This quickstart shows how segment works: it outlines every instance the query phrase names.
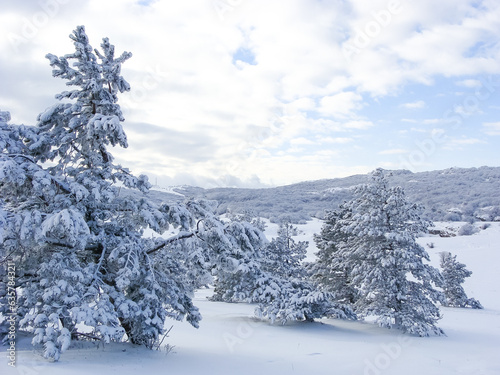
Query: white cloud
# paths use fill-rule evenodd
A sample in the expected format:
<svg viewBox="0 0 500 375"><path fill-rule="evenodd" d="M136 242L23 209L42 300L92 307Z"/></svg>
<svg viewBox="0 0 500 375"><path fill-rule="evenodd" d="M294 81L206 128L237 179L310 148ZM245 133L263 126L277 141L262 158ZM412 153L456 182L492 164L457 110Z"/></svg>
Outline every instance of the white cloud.
<svg viewBox="0 0 500 375"><path fill-rule="evenodd" d="M443 147L444 149L452 151L463 150L464 146L468 146L480 144L484 144L487 143L483 140L482 140L475 138L469 138L464 137L460 138L451 138L447 140Z"/></svg>
<svg viewBox="0 0 500 375"><path fill-rule="evenodd" d="M445 135L446 133L445 129L439 128L433 128L430 133L433 138L439 137Z"/></svg>
<svg viewBox="0 0 500 375"><path fill-rule="evenodd" d="M295 138L290 141L290 144L295 145L312 145L316 144L316 142L309 139L302 137L298 137L300 138Z"/></svg>
<svg viewBox="0 0 500 375"><path fill-rule="evenodd" d="M427 130L423 128L419 128L413 127L409 129L411 130L409 131L420 133L426 133L427 131Z"/></svg>
<svg viewBox="0 0 500 375"><path fill-rule="evenodd" d="M293 114L297 114L298 112L305 111L309 111L314 110L314 109L316 105L313 99L305 97L304 97L297 99L289 103L285 104L285 106L287 113Z"/></svg>
<svg viewBox="0 0 500 375"><path fill-rule="evenodd" d="M486 122L488 123L483 123L483 132L489 135L494 136L500 135L500 122Z"/></svg>
<svg viewBox="0 0 500 375"><path fill-rule="evenodd" d="M321 138L320 139L321 143L340 144L345 144L353 142L354 140L353 138L343 137L323 137Z"/></svg>
<svg viewBox="0 0 500 375"><path fill-rule="evenodd" d="M418 101L406 103L401 104L400 107L406 108L409 109L418 109L425 108L426 106L425 102L421 100Z"/></svg>
<svg viewBox="0 0 500 375"><path fill-rule="evenodd" d="M423 122L425 124L436 124L443 123L444 121L444 119L440 118L431 118L429 119L424 119Z"/></svg>
<svg viewBox="0 0 500 375"><path fill-rule="evenodd" d="M367 120L353 120L343 123L343 127L347 129L351 129L364 130L370 128L374 126L374 122Z"/></svg>
<svg viewBox="0 0 500 375"><path fill-rule="evenodd" d="M381 151L377 154L384 155L393 155L404 154L408 152L407 150L403 149L388 149L386 150Z"/></svg>
<svg viewBox="0 0 500 375"><path fill-rule="evenodd" d="M318 109L319 112L324 115L338 118L342 118L351 117L354 111L361 108L362 96L354 92L350 91L346 91L341 93L329 96L325 96L321 98L320 102L320 106Z"/></svg>
<svg viewBox="0 0 500 375"><path fill-rule="evenodd" d="M366 32L367 25L377 21L374 14L388 9L388 2L381 0L355 0L349 3L300 0L290 0L285 4L262 0L225 2L229 6L217 11L213 1L197 0L182 2L155 1L144 7L137 0L97 0L62 2L55 0L59 6L43 25L34 25L33 16L44 11L39 2L7 2L0 15L0 57L0 71L2 75L1 109L12 111L13 122L34 123L38 113L55 102L52 95L66 89L62 80L51 78L51 70L44 56L48 52L60 55L72 52L72 43L67 36L75 26L84 22L92 44L97 48L101 37L108 36L118 52L131 50L134 56L123 65L122 73L132 86L132 92L121 95L120 102L126 118L124 126L129 136L130 149L115 152L118 160L137 172L146 172L156 176L167 175L185 181L187 175L193 175L193 181L206 181L211 184L237 179L250 183L260 176L259 184L303 179L327 173L344 173L349 167L328 168L325 155L303 160L304 175L297 175L294 165L300 158L299 148L293 148L296 159L278 158L274 152L287 146L312 145L317 142L358 147L358 135L378 132L379 117L393 109L369 107L369 100L391 96L397 108L400 104L399 96L408 84L434 85L438 78L449 77L459 86L476 89L481 75L500 73L498 36L500 24L500 3L493 1L482 2L480 7L465 0L402 2L400 11L392 13L390 20L349 61L342 52L342 42L353 42L358 29ZM402 104L404 108L426 108L423 101ZM483 131L490 135L498 133L497 125L484 125ZM139 124L151 124L155 126L148 137ZM457 115L470 115L463 107L457 107ZM403 123L423 123L416 119L402 119ZM384 128L388 137L393 137L394 129ZM235 62L235 55L252 63ZM339 137L338 132L348 133L349 137ZM19 36L17 45L11 38ZM428 119L423 124L436 124ZM338 155L334 153L327 157L333 159Z"/></svg>
<svg viewBox="0 0 500 375"><path fill-rule="evenodd" d="M451 141L453 144L462 145L482 144L487 143L483 140L482 140L475 138L470 138L466 139L456 139Z"/></svg>
<svg viewBox="0 0 500 375"><path fill-rule="evenodd" d="M474 79L464 79L466 80L461 80L456 82L457 85L460 86L468 88L478 88L482 86L482 82L480 80Z"/></svg>
<svg viewBox="0 0 500 375"><path fill-rule="evenodd" d="M463 118L467 118L473 115L476 115L484 113L480 106L480 102L477 98L470 96L466 97L472 100L463 100L463 104L455 105L454 108L454 112L458 115L459 115Z"/></svg>

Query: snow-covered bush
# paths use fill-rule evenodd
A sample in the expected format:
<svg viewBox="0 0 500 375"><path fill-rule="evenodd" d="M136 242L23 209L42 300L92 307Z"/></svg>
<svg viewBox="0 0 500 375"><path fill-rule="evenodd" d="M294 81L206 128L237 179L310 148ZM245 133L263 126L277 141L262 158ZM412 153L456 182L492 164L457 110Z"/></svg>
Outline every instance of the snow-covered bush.
<svg viewBox="0 0 500 375"><path fill-rule="evenodd" d="M467 223L460 227L457 233L460 236L467 236L472 235L480 231L479 230L476 226L472 225L474 224Z"/></svg>
<svg viewBox="0 0 500 375"><path fill-rule="evenodd" d="M455 221L453 222L459 221L463 218L462 217L459 213L453 212L449 212L444 216L443 221Z"/></svg>
<svg viewBox="0 0 500 375"><path fill-rule="evenodd" d="M482 230L485 230L489 228L490 226L491 228L491 223L484 223L482 224L478 227Z"/></svg>

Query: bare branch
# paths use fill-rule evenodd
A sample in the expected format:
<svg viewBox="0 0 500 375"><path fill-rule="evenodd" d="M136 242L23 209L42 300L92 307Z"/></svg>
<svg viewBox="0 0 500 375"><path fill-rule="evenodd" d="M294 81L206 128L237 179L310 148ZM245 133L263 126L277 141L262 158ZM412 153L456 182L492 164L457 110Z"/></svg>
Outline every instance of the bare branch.
<svg viewBox="0 0 500 375"><path fill-rule="evenodd" d="M71 333L75 335L83 336L90 339L99 341L103 341L102 338L100 338L96 336L80 332L76 331Z"/></svg>
<svg viewBox="0 0 500 375"><path fill-rule="evenodd" d="M176 235L166 240L165 241L154 248L147 251L146 254L150 254L155 252L172 243L180 240L190 238L197 235L199 232L200 228L200 224L203 219L201 219L197 221L196 230L192 232L180 232Z"/></svg>
<svg viewBox="0 0 500 375"><path fill-rule="evenodd" d="M190 238L196 235L197 231L193 232L181 232L178 234L166 240L162 243L156 247L147 251L146 253L149 254L153 253L174 242L184 239Z"/></svg>

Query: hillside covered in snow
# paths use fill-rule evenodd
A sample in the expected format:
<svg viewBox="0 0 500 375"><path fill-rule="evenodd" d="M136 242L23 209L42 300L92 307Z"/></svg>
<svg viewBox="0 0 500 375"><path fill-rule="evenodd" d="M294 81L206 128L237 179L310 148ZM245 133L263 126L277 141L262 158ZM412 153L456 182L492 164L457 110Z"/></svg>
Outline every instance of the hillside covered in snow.
<svg viewBox="0 0 500 375"><path fill-rule="evenodd" d="M219 201L218 212L222 214L227 212L238 213L249 211L258 216L267 218L276 223L287 218L297 223L309 220L314 217L323 219L325 211L337 208L340 203L352 197L352 187L369 182L370 176L366 174L340 178L306 182L280 187L261 189L221 188L205 189L188 186L164 189L157 188L149 194L157 200L182 200L186 198L202 198ZM404 170L392 171L392 175L388 177L391 185L403 187L410 201L423 205L426 218L435 221L500 221L500 167L483 167L479 168L454 168L436 171L414 173Z"/></svg>

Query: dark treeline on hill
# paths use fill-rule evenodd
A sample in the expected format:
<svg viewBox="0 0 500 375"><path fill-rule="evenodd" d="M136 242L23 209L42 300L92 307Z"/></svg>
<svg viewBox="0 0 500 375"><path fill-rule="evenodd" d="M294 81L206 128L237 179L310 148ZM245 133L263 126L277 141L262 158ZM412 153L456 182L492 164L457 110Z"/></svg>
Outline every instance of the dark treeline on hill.
<svg viewBox="0 0 500 375"><path fill-rule="evenodd" d="M424 214L426 219L437 221L500 221L500 167L482 167L478 168L452 168L444 170L414 173L406 170L393 170L388 178L391 186L402 186L409 200L424 206ZM202 198L219 201L218 213L222 214L228 212L234 214L250 212L254 215L267 218L274 222L286 220L297 223L309 220L314 217L324 219L325 210L336 209L342 202L352 197L352 187L369 182L369 174L341 178L304 182L280 187L260 189L228 188L216 188L208 189L186 186L173 189L187 198ZM182 196L151 190L151 198L161 200L183 200Z"/></svg>

